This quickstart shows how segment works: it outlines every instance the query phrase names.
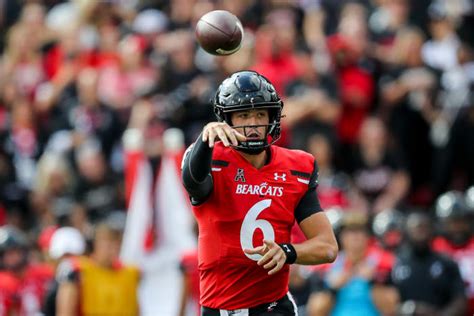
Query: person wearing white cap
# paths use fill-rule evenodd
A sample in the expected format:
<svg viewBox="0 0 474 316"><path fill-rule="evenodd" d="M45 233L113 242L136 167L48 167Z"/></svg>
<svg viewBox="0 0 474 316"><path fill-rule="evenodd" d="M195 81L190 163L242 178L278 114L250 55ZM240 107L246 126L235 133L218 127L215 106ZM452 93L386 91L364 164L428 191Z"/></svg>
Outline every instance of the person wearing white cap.
<svg viewBox="0 0 474 316"><path fill-rule="evenodd" d="M140 271L135 267L121 263L118 259L122 237L122 228L117 226L112 220L105 220L95 227L92 250L88 256L78 256L65 261L58 269L58 277L59 286L56 301L56 314L62 316L95 315L106 316L127 315L139 315L138 290L140 279Z"/></svg>
<svg viewBox="0 0 474 316"><path fill-rule="evenodd" d="M86 243L84 238L80 232L76 228L70 227L62 227L55 231L51 239L49 250L49 254L52 259L58 260L65 256L70 255L80 255L84 254L86 247Z"/></svg>
<svg viewBox="0 0 474 316"><path fill-rule="evenodd" d="M56 298L59 284L59 280L64 270L69 270L64 267L70 264L69 260L63 260L71 257L83 255L86 250L86 240L78 229L71 227L60 227L53 234L50 241L48 252L56 267L56 276L51 285L45 297L45 300L43 306L43 314L52 316L56 315Z"/></svg>

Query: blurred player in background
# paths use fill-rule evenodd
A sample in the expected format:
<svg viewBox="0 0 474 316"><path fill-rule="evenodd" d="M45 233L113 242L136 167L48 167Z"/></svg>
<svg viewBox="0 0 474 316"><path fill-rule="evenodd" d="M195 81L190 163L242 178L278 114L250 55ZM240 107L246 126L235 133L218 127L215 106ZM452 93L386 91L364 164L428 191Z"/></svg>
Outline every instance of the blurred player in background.
<svg viewBox="0 0 474 316"><path fill-rule="evenodd" d="M48 265L42 264L34 264L30 262L30 253L31 245L25 234L14 226L2 226L0 229L0 315L16 315L20 316L27 315L35 315L40 312L42 303L49 283L53 277L53 270Z"/></svg>
<svg viewBox="0 0 474 316"><path fill-rule="evenodd" d="M433 240L433 248L434 250L445 254L454 259L458 264L462 278L466 284L466 292L469 302L469 309L466 315L474 315L474 237L472 234L472 220L470 220L472 213L467 202L469 197L468 193L464 196L462 192L454 191L450 191L443 194L438 198L435 209L437 217L441 225L441 231L442 235Z"/></svg>
<svg viewBox="0 0 474 316"><path fill-rule="evenodd" d="M189 149L183 161L183 182L190 196L199 227L200 302L202 306L202 315L296 315L296 305L288 290L289 264L294 263L312 265L335 261L338 248L331 225L322 210L316 194L318 171L313 155L300 151L285 149L272 144L279 139L282 103L273 86L266 78L253 71L240 71L224 80L218 89L213 104L218 121L207 124L193 146ZM296 219L308 240L298 244L290 244L291 229Z"/></svg>

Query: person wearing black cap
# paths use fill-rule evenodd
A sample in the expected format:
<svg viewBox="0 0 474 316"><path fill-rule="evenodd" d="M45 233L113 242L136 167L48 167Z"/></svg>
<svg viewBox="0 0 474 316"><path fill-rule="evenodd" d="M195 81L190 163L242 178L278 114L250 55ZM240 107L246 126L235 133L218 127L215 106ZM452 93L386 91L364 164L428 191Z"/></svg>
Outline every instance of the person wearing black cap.
<svg viewBox="0 0 474 316"><path fill-rule="evenodd" d="M444 71L451 69L458 64L457 57L457 51L460 45L460 40L456 34L453 22L448 15L446 5L442 2L433 2L428 9L428 14L430 22L429 29L432 39L426 42L422 51L423 59L427 65L439 70Z"/></svg>

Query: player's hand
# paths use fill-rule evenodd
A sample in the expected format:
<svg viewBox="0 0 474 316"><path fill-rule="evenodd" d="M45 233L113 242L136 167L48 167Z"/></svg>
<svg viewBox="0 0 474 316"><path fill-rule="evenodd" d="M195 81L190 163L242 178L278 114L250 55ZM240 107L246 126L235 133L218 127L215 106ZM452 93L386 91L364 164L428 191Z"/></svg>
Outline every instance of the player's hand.
<svg viewBox="0 0 474 316"><path fill-rule="evenodd" d="M209 147L213 147L216 141L221 141L227 147L231 145L236 146L238 145L238 141L245 141L246 137L240 133L224 122L211 122L204 127L202 135L202 142L209 142Z"/></svg>
<svg viewBox="0 0 474 316"><path fill-rule="evenodd" d="M257 263L258 265L263 266L264 269L271 269L268 273L269 275L273 275L282 269L285 264L286 260L286 255L283 250L278 244L273 241L269 240L263 240L264 244L258 247L244 250L248 254L259 254L263 256Z"/></svg>

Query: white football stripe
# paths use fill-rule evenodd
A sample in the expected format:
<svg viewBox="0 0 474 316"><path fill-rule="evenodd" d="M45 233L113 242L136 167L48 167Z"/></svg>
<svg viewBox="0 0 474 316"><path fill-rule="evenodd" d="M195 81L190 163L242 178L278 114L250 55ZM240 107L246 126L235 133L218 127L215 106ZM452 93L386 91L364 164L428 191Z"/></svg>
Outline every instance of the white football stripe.
<svg viewBox="0 0 474 316"><path fill-rule="evenodd" d="M297 181L305 184L309 184L309 180L301 179L302 178L297 178Z"/></svg>
<svg viewBox="0 0 474 316"><path fill-rule="evenodd" d="M212 168L212 171L220 171L223 169L219 168Z"/></svg>

